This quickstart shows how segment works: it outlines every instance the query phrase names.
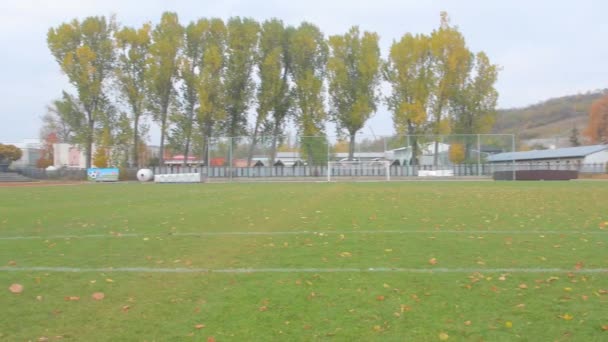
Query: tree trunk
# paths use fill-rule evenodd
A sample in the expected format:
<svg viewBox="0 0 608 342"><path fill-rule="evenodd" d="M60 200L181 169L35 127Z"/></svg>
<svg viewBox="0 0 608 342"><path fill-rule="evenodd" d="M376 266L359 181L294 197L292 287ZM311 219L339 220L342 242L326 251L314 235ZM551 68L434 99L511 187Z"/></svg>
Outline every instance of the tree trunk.
<svg viewBox="0 0 608 342"><path fill-rule="evenodd" d="M202 130L203 142L202 155L201 157L207 167L211 166L210 164L209 166L211 159L209 153L210 153L209 148L209 141L211 137L212 131L212 122L207 122L203 124Z"/></svg>
<svg viewBox="0 0 608 342"><path fill-rule="evenodd" d="M273 130L273 134L271 147L270 158L270 165L274 165L276 157L277 151L278 133L279 129L279 125L275 123Z"/></svg>
<svg viewBox="0 0 608 342"><path fill-rule="evenodd" d="M138 167L138 168L141 166L139 160L139 131L138 129L139 115L135 115L134 118L134 125L133 146L133 152L132 156L133 160L132 165Z"/></svg>
<svg viewBox="0 0 608 342"><path fill-rule="evenodd" d="M248 160L247 165L250 166L252 161L254 151L257 141L257 137L260 124L259 120L256 120L251 143L250 146L248 154Z"/></svg>
<svg viewBox="0 0 608 342"><path fill-rule="evenodd" d="M89 118L88 123L88 132L86 140L85 153L85 165L87 169L92 167L92 155L93 141L94 131L93 133L94 125L94 120L90 118ZM90 117L92 116L90 113L89 117Z"/></svg>
<svg viewBox="0 0 608 342"><path fill-rule="evenodd" d="M160 139L159 158L159 164L160 166L164 166L164 145L165 137L166 123L166 119L163 119L161 123L161 135Z"/></svg>
<svg viewBox="0 0 608 342"><path fill-rule="evenodd" d="M351 133L350 136L349 149L348 160L350 161L354 160L355 145L356 139L356 131L355 133Z"/></svg>
<svg viewBox="0 0 608 342"><path fill-rule="evenodd" d="M183 166L187 166L189 153L190 145L190 137L188 136L186 136L186 141L185 145L184 154Z"/></svg>
<svg viewBox="0 0 608 342"><path fill-rule="evenodd" d="M308 157L308 166L312 166L314 162L313 153L313 147L311 143L309 142L307 142L306 146Z"/></svg>
<svg viewBox="0 0 608 342"><path fill-rule="evenodd" d="M408 135L410 135L412 144L411 143L412 150L412 154L409 165L418 165L418 159L417 161L418 151L417 137L415 134L415 130L412 124L408 120Z"/></svg>

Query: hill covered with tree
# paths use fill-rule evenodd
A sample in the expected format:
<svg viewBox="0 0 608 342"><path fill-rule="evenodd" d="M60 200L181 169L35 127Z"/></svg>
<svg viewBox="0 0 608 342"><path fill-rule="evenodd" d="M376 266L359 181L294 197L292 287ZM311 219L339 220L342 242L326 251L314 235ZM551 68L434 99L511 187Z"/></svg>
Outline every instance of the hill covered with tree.
<svg viewBox="0 0 608 342"><path fill-rule="evenodd" d="M608 93L608 89L604 89L575 95L571 95L550 99L536 104L521 108L514 108L498 110L496 120L493 129L493 133L516 133L521 141L536 139L546 139L560 137L567 140L572 133L573 128L577 128L578 132L583 132L588 125L589 117L589 112L593 102L601 98L603 95ZM580 139L585 140L581 133Z"/></svg>

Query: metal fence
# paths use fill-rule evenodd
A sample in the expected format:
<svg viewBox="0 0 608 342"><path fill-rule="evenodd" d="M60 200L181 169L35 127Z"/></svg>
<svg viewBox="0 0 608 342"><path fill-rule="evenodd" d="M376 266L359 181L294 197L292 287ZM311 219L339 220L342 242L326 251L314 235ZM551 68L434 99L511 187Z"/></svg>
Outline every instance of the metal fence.
<svg viewBox="0 0 608 342"><path fill-rule="evenodd" d="M69 180L82 181L87 179L87 174L86 169L75 169L61 168L56 170L52 172L48 172L44 169L37 168L31 167L26 167L16 170L21 174L29 178L41 180L48 180L52 179Z"/></svg>
<svg viewBox="0 0 608 342"><path fill-rule="evenodd" d="M569 165L561 163L545 163L541 165L528 163L502 164L495 164L485 163L483 164L460 164L436 166L431 165L409 166L398 166L394 165L389 167L390 178L395 180L407 177L435 177L439 179L447 179L451 177L478 177L491 178L494 172L505 171L552 170L568 170L586 173L602 174L607 172L608 164L589 164ZM187 173L201 173L206 181L211 182L215 181L264 180L284 180L290 178L301 180L322 180L327 179L328 166L275 166L267 167L263 166L251 167L212 166L193 167L175 166L156 167L152 170L156 174ZM332 179L347 179L354 180L385 176L384 168L362 167L341 168L339 172L332 171ZM422 171L438 171L437 176Z"/></svg>
<svg viewBox="0 0 608 342"><path fill-rule="evenodd" d="M407 166L395 165L389 167L390 179L395 180L407 178L433 177L439 179L448 179L452 177L474 177L491 178L495 172L508 171L566 170L575 171L585 174L601 174L608 173L608 164L571 164L553 162L555 163L516 163L492 164L488 163L480 164L458 164L436 167L432 165ZM244 167L218 166L193 166L169 165L167 166L151 168L154 174L200 173L205 182L248 181L254 181L258 180L271 181L297 180L322 181L327 180L328 165L310 166L266 166ZM52 173L47 173L44 169L30 168L24 168L17 171L26 177L37 179L86 180L86 169L60 169ZM386 178L385 169L376 167L350 167L340 169L339 172L332 170L332 180L363 180L376 178L380 180ZM136 168L123 170L124 180L136 180ZM440 171L435 177L424 171Z"/></svg>

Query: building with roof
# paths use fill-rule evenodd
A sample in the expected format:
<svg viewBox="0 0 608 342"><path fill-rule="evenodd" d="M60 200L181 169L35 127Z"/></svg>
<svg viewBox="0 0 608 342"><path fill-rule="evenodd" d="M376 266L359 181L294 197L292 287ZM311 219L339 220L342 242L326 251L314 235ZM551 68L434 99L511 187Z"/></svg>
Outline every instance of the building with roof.
<svg viewBox="0 0 608 342"><path fill-rule="evenodd" d="M536 150L520 152L511 152L494 154L488 157L487 161L493 164L510 164L514 163L532 166L536 168L563 169L577 169L582 171L589 165L608 164L608 145L592 145L585 146L562 148L543 150Z"/></svg>
<svg viewBox="0 0 608 342"><path fill-rule="evenodd" d="M18 169L26 167L35 167L37 162L41 155L43 145L40 139L25 139L21 142L15 143L3 143L9 145L13 145L22 150L22 157L18 160L11 163L11 168Z"/></svg>

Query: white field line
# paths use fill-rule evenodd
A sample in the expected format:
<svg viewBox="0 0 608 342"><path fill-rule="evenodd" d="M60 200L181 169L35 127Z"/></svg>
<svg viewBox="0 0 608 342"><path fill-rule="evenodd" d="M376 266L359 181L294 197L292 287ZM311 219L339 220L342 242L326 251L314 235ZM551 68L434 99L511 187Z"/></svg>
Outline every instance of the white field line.
<svg viewBox="0 0 608 342"><path fill-rule="evenodd" d="M372 235L377 234L394 234L398 235L419 234L426 234L430 235L441 234L459 234L480 235L484 234L505 235L598 235L608 235L608 231L585 231L575 230L571 231L543 230L475 230L468 231L464 230L437 230L433 231L425 230L346 230L344 231L275 231L265 232L261 231L253 232L242 231L220 232L203 232L167 233L151 233L147 234L133 233L99 234L71 235L55 235L43 236L39 235L31 236L0 236L0 241L5 240L58 239L75 239L98 238L117 238L162 237L196 237L219 236L271 236L294 235L318 235L325 236L343 234L368 234Z"/></svg>
<svg viewBox="0 0 608 342"><path fill-rule="evenodd" d="M362 272L379 273L415 273L419 274L452 273L562 273L578 273L583 274L604 273L608 273L608 268L593 268L576 270L559 268L489 268L485 269L481 268L389 268L385 267L355 268L232 268L222 269L194 268L160 268L138 267L98 268L56 267L15 267L5 266L0 268L0 272L52 272L75 273L92 273L97 272L108 273L112 272L129 273L225 273L232 274L255 273L358 273Z"/></svg>

